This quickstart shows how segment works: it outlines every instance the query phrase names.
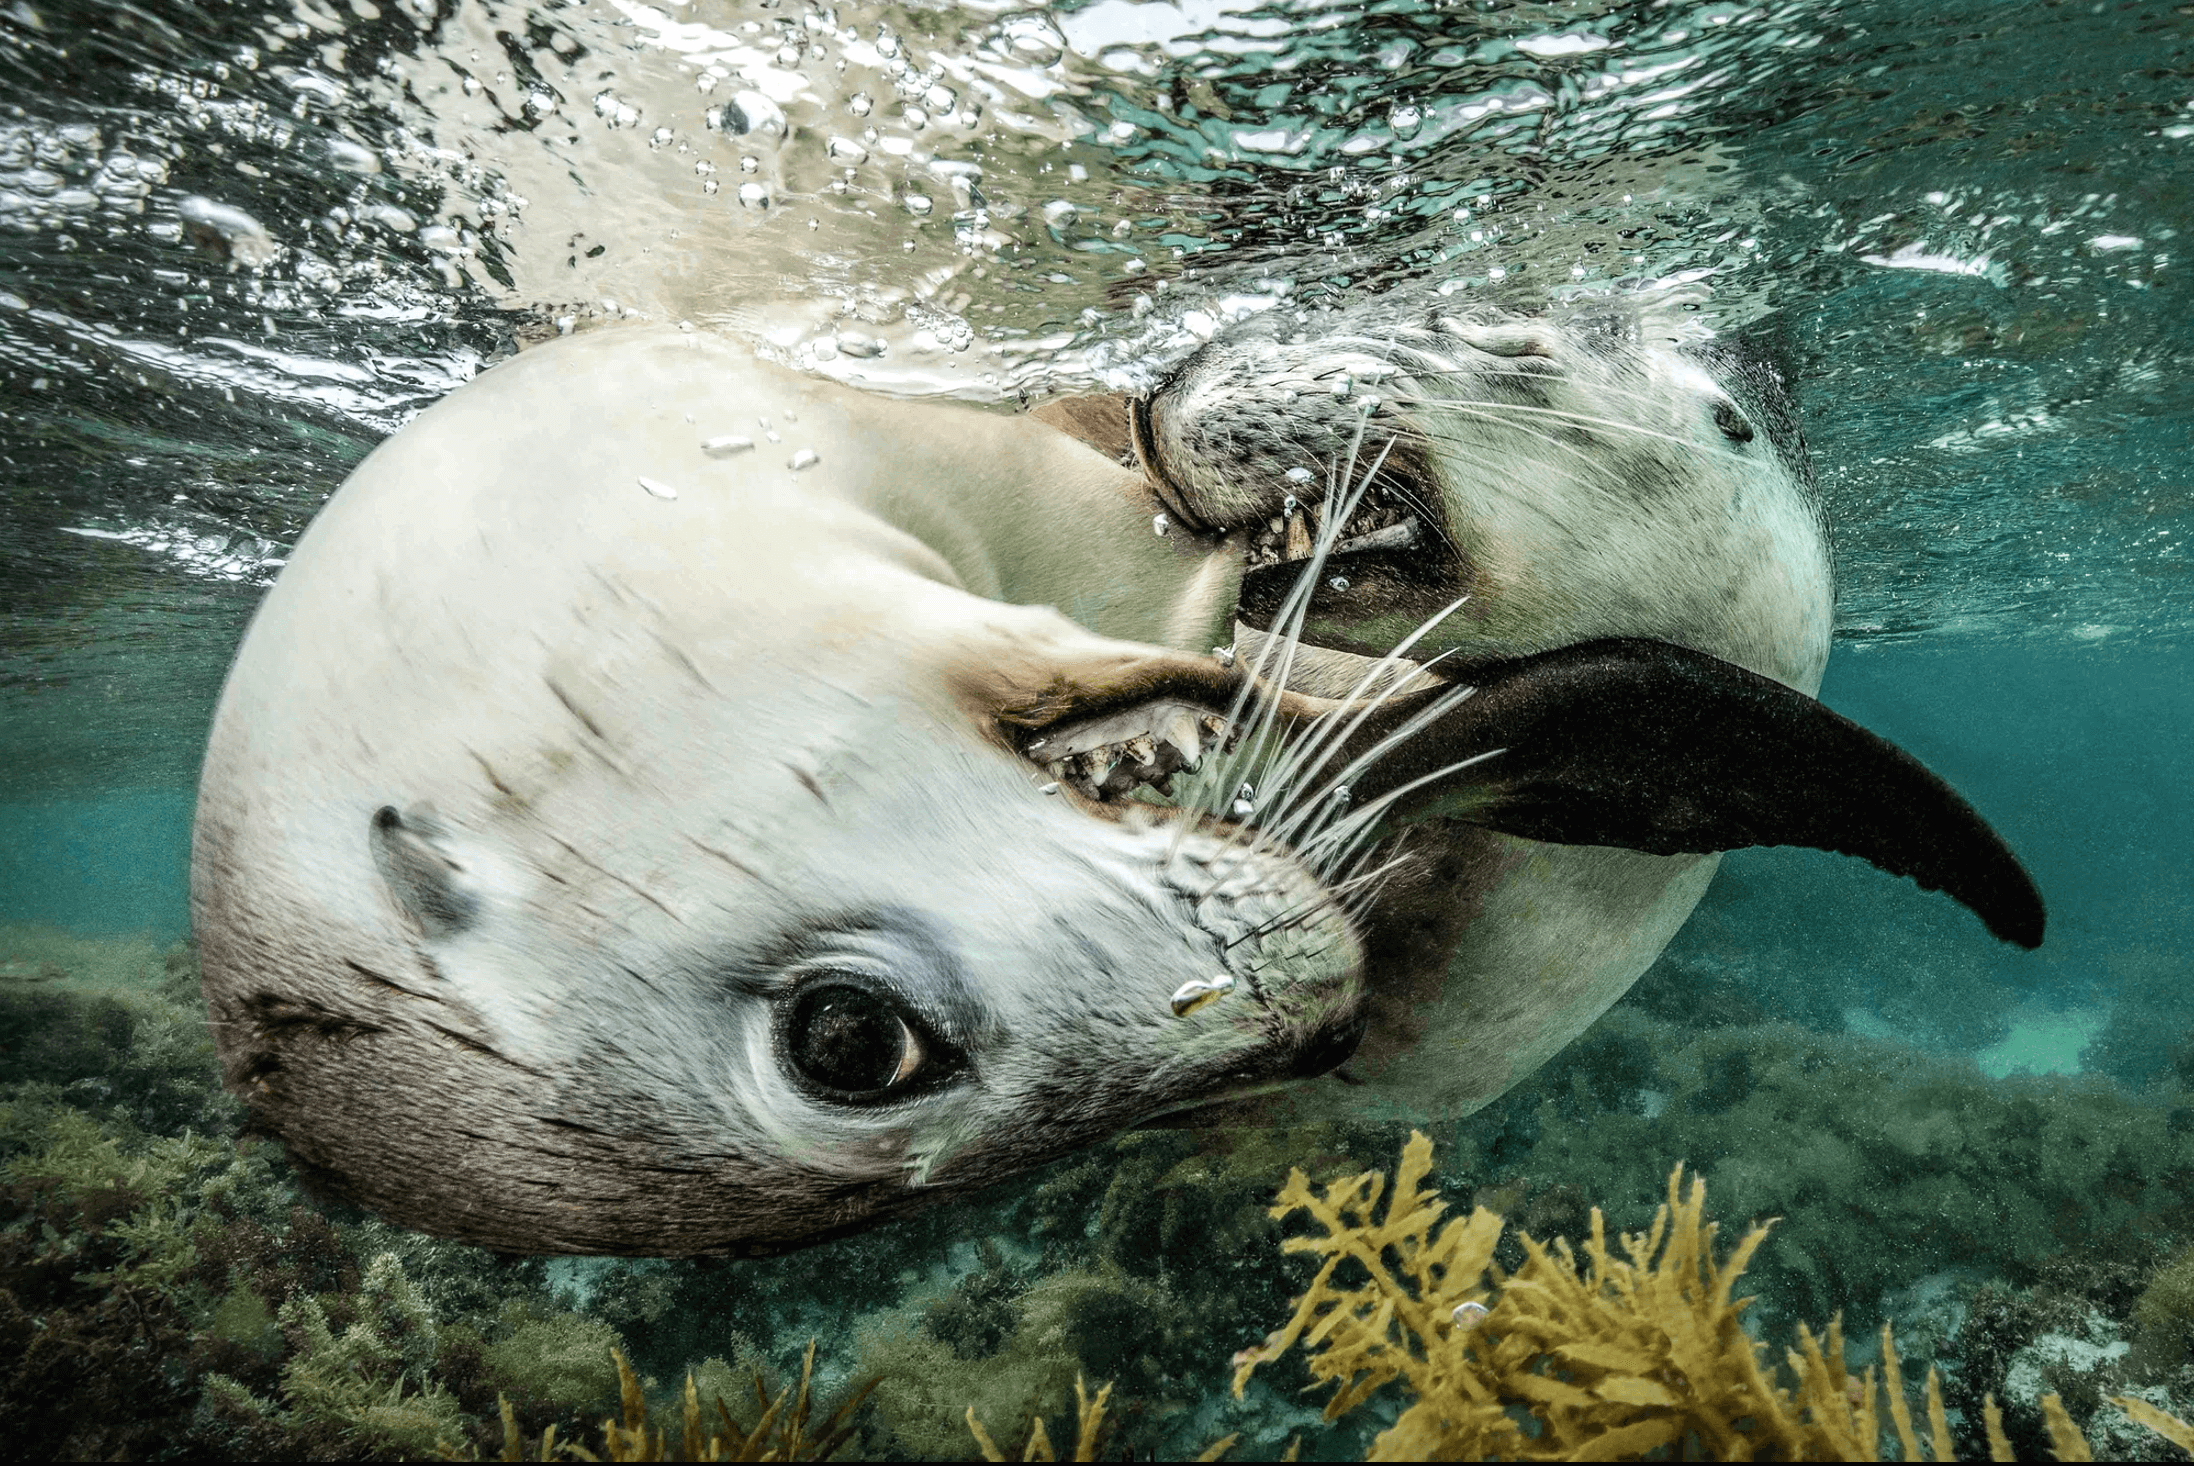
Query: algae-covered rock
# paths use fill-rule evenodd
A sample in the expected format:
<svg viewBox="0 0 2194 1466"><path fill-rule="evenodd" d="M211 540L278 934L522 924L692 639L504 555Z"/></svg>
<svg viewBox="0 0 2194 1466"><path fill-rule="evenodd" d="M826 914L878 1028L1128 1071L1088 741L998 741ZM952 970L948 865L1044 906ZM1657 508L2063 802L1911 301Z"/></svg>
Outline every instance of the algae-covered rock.
<svg viewBox="0 0 2194 1466"><path fill-rule="evenodd" d="M2177 1254L2155 1273L2136 1305L2138 1362L2145 1371L2159 1374L2174 1371L2194 1362L2194 1247Z"/></svg>
<svg viewBox="0 0 2194 1466"><path fill-rule="evenodd" d="M500 1312L514 1302L553 1312L538 1265L412 1235L305 1197L274 1145L238 1138L240 1110L220 1089L188 946L152 953L135 944L0 934L0 1170L0 1429L19 1454L70 1459L198 1452L253 1457L331 1457L430 1453L441 1439L487 1438L495 1422L495 1389L478 1356L509 1333Z"/></svg>
<svg viewBox="0 0 2194 1466"><path fill-rule="evenodd" d="M1972 1064L1873 1041L1775 1024L1693 1031L1620 1007L1526 1086L1448 1131L1448 1171L1489 1184L1525 1183L1529 1196L1564 1187L1593 1198L1626 1226L1649 1219L1668 1169L1681 1160L1700 1170L1733 1216L1783 1219L1754 1269L1773 1311L1785 1318L1876 1310L1882 1295L1949 1268L1973 1269L2024 1284L2066 1253L2147 1255L2163 1239L2194 1235L2194 1131L2171 1125L2169 1105L2133 1096L2109 1080L2085 1076L1984 1077Z"/></svg>
<svg viewBox="0 0 2194 1466"><path fill-rule="evenodd" d="M521 1308L512 1310L508 1335L483 1350L483 1365L488 1381L527 1414L587 1419L611 1412L619 1400L619 1376L611 1355L622 1343L617 1331L604 1322L570 1313L535 1316Z"/></svg>
<svg viewBox="0 0 2194 1466"><path fill-rule="evenodd" d="M1105 1450L1175 1458L1239 1433L1239 1452L1354 1456L1406 1413L1393 1388L1329 1423L1301 1404L1309 1359L1299 1348L1260 1369L1237 1400L1219 1388L1223 1360L1258 1341L1314 1275L1266 1204L1290 1165L1331 1176L1400 1142L1400 1132L1376 1125L1242 1132L1175 1130L1129 1135L1011 1186L803 1253L769 1260L542 1264L408 1233L304 1193L275 1145L240 1137L240 1111L218 1088L188 950L1 935L0 993L0 1426L27 1454L356 1456L501 1449L504 1403L522 1439L594 1440L604 1413L626 1407L611 1347L632 1357L641 1405L676 1425L690 1368L698 1402L726 1401L727 1429L750 1433L799 1375L802 1348L821 1339L810 1390L842 1402L872 1373L883 1381L859 1422L863 1456L966 1455L970 1404L1000 1442L1024 1442L1034 1420L1072 1421L1075 1379L1112 1382ZM1595 1201L1625 1227L1649 1224L1675 1160L1697 1164L1733 1214L1784 1217L1752 1262L1779 1336L1799 1317L1894 1315L1918 1359L1944 1371L1947 1418L1961 1448L1985 1450L1982 1398L2019 1372L2002 1424L2023 1452L2051 1446L2040 1394L2056 1393L2099 1450L2146 1438L2105 1400L2127 1389L2164 1411L2194 1397L2175 1252L2194 1236L2194 1127L2177 1092L2150 1100L2095 1079L1987 1081L1966 1064L1762 1021L1704 1031L1635 1006L1617 1011L1516 1093L1443 1131L1442 1169L1421 1179L1509 1217L1492 1260L1515 1272L1531 1261L1517 1234L1588 1236ZM2133 1346L2082 1372L2046 1342L2090 1309Z"/></svg>

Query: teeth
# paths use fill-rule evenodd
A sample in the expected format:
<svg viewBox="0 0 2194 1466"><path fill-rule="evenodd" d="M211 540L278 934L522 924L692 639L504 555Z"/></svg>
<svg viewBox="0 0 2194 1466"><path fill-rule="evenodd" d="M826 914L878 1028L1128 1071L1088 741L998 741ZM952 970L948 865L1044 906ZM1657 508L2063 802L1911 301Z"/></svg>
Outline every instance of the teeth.
<svg viewBox="0 0 2194 1466"><path fill-rule="evenodd" d="M1341 542L1335 546L1333 553L1337 555L1372 550L1405 549L1414 545L1418 539L1419 523L1413 516L1398 523Z"/></svg>
<svg viewBox="0 0 2194 1466"><path fill-rule="evenodd" d="M1174 773L1198 769L1209 750L1229 741L1226 721L1214 713L1190 705L1160 701L1064 728L1054 727L1024 746L1024 752L1047 772L1050 779L1094 800L1123 798L1145 783L1169 794Z"/></svg>

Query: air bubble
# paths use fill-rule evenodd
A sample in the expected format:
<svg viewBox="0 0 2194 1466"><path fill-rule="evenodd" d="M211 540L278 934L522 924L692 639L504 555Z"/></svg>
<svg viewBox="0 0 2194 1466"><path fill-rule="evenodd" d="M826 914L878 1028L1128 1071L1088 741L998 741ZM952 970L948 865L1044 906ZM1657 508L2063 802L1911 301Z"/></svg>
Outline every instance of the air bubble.
<svg viewBox="0 0 2194 1466"><path fill-rule="evenodd" d="M765 94L755 91L741 91L734 96L724 113L723 121L730 130L740 134L759 135L780 140L788 130L785 115L776 103Z"/></svg>
<svg viewBox="0 0 2194 1466"><path fill-rule="evenodd" d="M820 455L811 448L802 448L794 453L788 461L788 467L795 472L802 471L817 465L820 461Z"/></svg>

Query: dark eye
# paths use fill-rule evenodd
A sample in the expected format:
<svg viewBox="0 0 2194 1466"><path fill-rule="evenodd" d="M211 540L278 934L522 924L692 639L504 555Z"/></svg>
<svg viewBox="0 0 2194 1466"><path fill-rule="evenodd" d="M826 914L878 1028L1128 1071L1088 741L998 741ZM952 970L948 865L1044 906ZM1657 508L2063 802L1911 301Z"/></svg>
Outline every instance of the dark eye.
<svg viewBox="0 0 2194 1466"><path fill-rule="evenodd" d="M1725 400L1714 403L1713 416L1716 426L1726 439L1736 443L1747 443L1753 440L1755 432L1752 426L1732 403Z"/></svg>
<svg viewBox="0 0 2194 1466"><path fill-rule="evenodd" d="M850 1098L875 1098L905 1087L922 1073L929 1054L921 1036L892 1002L867 988L849 983L828 982L809 986L795 998L784 1029L785 1051L794 1068L812 1084Z"/></svg>

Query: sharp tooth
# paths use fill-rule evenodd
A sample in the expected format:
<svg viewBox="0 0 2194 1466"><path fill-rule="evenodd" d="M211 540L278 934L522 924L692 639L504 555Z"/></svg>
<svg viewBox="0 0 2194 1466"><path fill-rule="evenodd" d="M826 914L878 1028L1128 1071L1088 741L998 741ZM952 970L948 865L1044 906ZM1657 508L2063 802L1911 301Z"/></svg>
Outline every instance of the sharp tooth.
<svg viewBox="0 0 2194 1466"><path fill-rule="evenodd" d="M1408 549L1416 543L1419 530L1418 521L1412 516L1394 524L1345 540L1335 546L1333 553L1337 555L1373 550Z"/></svg>
<svg viewBox="0 0 2194 1466"><path fill-rule="evenodd" d="M1148 766L1156 762L1155 741L1151 735L1143 735L1126 741L1122 748L1127 758L1136 766Z"/></svg>
<svg viewBox="0 0 2194 1466"><path fill-rule="evenodd" d="M1285 558L1291 562L1309 558L1312 552L1312 538L1306 516L1299 510L1287 516L1285 531L1286 535Z"/></svg>
<svg viewBox="0 0 2194 1466"><path fill-rule="evenodd" d="M1200 762L1202 750L1196 715L1188 709L1176 707L1169 712L1157 732L1163 750L1161 754L1173 768L1193 768Z"/></svg>

